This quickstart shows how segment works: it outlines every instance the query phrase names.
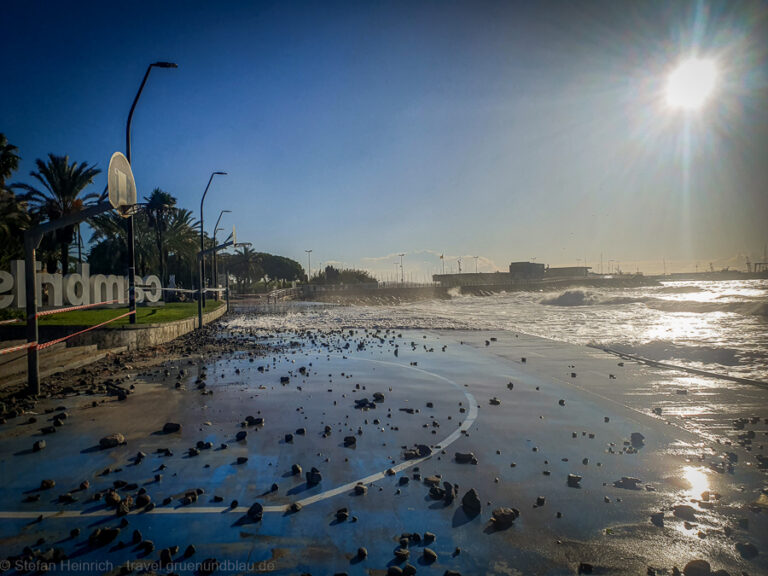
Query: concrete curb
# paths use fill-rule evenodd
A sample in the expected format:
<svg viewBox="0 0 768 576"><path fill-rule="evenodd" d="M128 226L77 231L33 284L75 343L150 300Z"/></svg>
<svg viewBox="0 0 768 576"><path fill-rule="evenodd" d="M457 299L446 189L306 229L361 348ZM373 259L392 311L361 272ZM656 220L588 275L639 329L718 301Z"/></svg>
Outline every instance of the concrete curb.
<svg viewBox="0 0 768 576"><path fill-rule="evenodd" d="M168 342L197 329L198 325L198 319L196 315L189 318L165 323L138 325L128 325L113 329L97 330L82 335L77 338L77 345L96 344L100 349L125 347L130 351L140 350ZM203 323L207 324L223 316L226 312L226 305L222 304L219 308L203 315Z"/></svg>

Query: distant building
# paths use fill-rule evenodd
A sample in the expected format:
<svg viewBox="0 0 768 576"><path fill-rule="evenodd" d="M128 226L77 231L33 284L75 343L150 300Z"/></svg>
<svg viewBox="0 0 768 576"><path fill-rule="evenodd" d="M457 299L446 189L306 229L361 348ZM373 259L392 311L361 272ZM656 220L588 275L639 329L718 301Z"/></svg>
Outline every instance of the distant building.
<svg viewBox="0 0 768 576"><path fill-rule="evenodd" d="M514 287L546 285L550 281L561 283L565 281L587 278L591 268L583 266L550 268L541 263L529 262L512 262L509 266L509 272L449 274L433 275L432 280L444 287L460 286L465 287L487 287L510 286Z"/></svg>
<svg viewBox="0 0 768 576"><path fill-rule="evenodd" d="M528 262L512 262L509 266L509 274L513 279L542 278L545 273L545 265L540 263Z"/></svg>
<svg viewBox="0 0 768 576"><path fill-rule="evenodd" d="M573 267L558 267L554 268L550 267L546 269L546 278L576 278L587 277L591 267L579 266Z"/></svg>

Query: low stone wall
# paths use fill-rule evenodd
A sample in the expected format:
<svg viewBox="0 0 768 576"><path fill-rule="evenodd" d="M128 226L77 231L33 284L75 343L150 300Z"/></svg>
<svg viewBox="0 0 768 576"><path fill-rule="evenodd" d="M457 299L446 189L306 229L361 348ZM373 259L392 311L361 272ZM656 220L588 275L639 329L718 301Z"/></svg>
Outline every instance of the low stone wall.
<svg viewBox="0 0 768 576"><path fill-rule="evenodd" d="M125 346L130 350L137 350L158 345L175 339L196 329L198 325L198 317L196 316L172 322L153 324L127 325L116 328L107 328L94 330L75 337L71 342L73 346L97 345L100 350ZM41 341L47 341L63 337L76 331L83 327L57 326L42 326L39 331ZM226 314L226 305L222 304L216 309L203 315L204 324L208 324ZM25 338L24 327L14 327L19 330L19 335L3 334L3 339Z"/></svg>
<svg viewBox="0 0 768 576"><path fill-rule="evenodd" d="M195 316L190 318L173 322L144 325L133 325L123 326L118 329L96 330L77 337L77 345L94 344L98 345L99 349L127 346L129 350L137 350L158 345L175 339L198 328L198 318ZM202 315L204 324L209 323L223 316L226 312L226 305L222 305L215 310Z"/></svg>

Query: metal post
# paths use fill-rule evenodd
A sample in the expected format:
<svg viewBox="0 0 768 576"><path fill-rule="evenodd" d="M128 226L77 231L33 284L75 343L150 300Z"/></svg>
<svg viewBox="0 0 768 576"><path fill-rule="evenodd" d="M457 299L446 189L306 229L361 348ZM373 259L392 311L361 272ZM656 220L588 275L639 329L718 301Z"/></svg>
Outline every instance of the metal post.
<svg viewBox="0 0 768 576"><path fill-rule="evenodd" d="M57 220L46 222L24 231L25 267L25 285L27 324L27 344L35 344L27 349L28 369L28 384L27 389L29 394L40 394L40 386L38 352L37 346L38 338L36 265L36 250L44 234L57 230L64 227L77 224L93 216L103 213L112 208L109 202L104 202L91 206L89 206L78 212L70 213Z"/></svg>
<svg viewBox="0 0 768 576"><path fill-rule="evenodd" d="M128 233L128 254L129 264L128 268L129 284L129 311L135 312L129 316L129 324L136 324L135 280L135 234L134 215L129 216ZM126 158L129 164L131 163L131 124L134 111L151 71L152 67L171 68L177 68L177 64L170 62L155 62L148 66L135 98L130 109L126 126Z"/></svg>
<svg viewBox="0 0 768 576"><path fill-rule="evenodd" d="M201 262L203 257L203 251L198 255L198 276L199 274L198 283L198 329L202 329L203 323L202 300L203 296L202 279L203 275Z"/></svg>
<svg viewBox="0 0 768 576"><path fill-rule="evenodd" d="M227 270L226 273L226 278L225 282L226 286L226 313L228 314L230 311L230 287L229 270Z"/></svg>
<svg viewBox="0 0 768 576"><path fill-rule="evenodd" d="M214 288L218 289L218 278L217 257L217 253L218 252L214 251L213 256L213 278ZM213 233L213 243L216 247L216 234L219 229L219 224L224 213L231 213L231 210L221 210L220 214L215 225ZM220 296L219 291L215 292L215 297L216 301L220 301Z"/></svg>
<svg viewBox="0 0 768 576"><path fill-rule="evenodd" d="M216 171L211 174L200 203L200 250L202 255L199 261L200 272L199 277L200 275L201 306L205 306L205 293L202 289L202 283L205 276L204 270L205 264L204 251L205 253L204 240L204 212L203 214L204 201L214 176L217 175L226 175L226 172ZM200 314L201 324L202 326L202 317Z"/></svg>
<svg viewBox="0 0 768 576"><path fill-rule="evenodd" d="M36 260L36 249L40 238L31 231L27 231L24 236L25 258L25 283L27 323L26 330L28 344L35 344L28 349L27 354L28 365L27 370L28 379L27 390L29 394L37 395L40 393L39 365L37 344L38 340L37 305Z"/></svg>
<svg viewBox="0 0 768 576"><path fill-rule="evenodd" d="M217 263L217 254L214 249L212 256L212 281L214 290L218 290L217 269L216 271ZM214 228L213 237L213 246L216 246L216 228ZM214 298L217 302L219 299L219 295L218 291L214 291Z"/></svg>

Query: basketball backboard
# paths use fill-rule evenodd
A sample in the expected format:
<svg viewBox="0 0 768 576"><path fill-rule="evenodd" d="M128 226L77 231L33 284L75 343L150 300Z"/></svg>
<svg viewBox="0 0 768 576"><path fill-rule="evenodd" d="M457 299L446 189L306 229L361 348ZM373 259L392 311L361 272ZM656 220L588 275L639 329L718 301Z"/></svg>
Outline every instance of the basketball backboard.
<svg viewBox="0 0 768 576"><path fill-rule="evenodd" d="M108 170L108 180L109 200L112 206L124 217L129 217L134 213L137 203L137 193L134 179L130 165L126 157L120 152L115 152L111 157Z"/></svg>

